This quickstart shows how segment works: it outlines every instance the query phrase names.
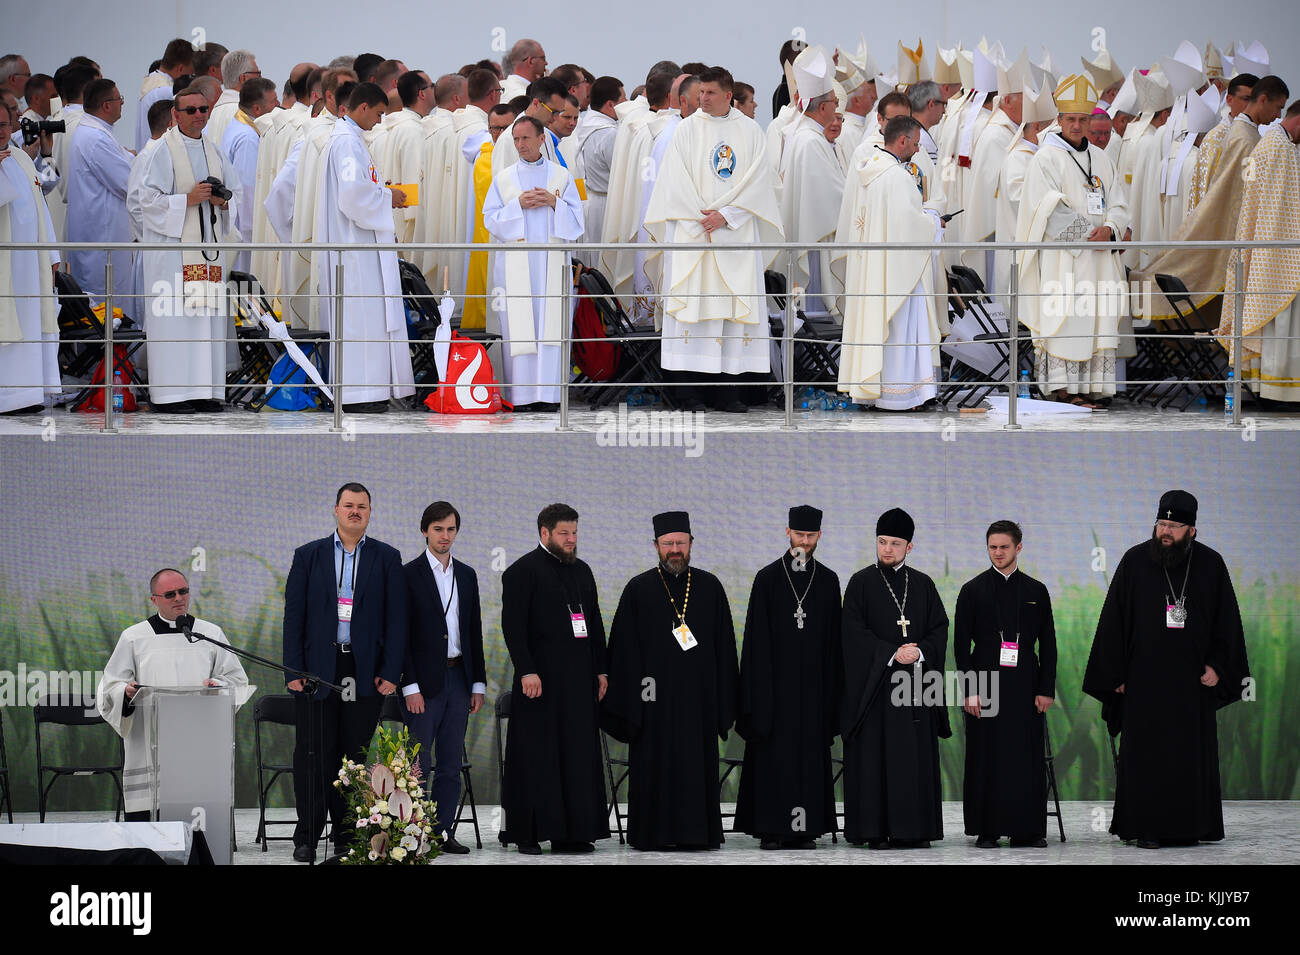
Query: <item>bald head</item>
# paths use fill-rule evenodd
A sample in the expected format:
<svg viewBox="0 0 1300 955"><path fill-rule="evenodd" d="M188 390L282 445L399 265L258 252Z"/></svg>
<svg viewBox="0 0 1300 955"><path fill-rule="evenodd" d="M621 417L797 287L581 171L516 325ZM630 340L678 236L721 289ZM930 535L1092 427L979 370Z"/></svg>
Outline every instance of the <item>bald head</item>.
<svg viewBox="0 0 1300 955"><path fill-rule="evenodd" d="M214 106L221 95L222 87L220 82L214 77L206 75L197 77L190 84L191 87L198 87L202 92L210 108Z"/></svg>
<svg viewBox="0 0 1300 955"><path fill-rule="evenodd" d="M546 75L546 62L545 55L542 45L536 40L525 38L518 41L512 46L509 57L513 69L515 73L532 81Z"/></svg>
<svg viewBox="0 0 1300 955"><path fill-rule="evenodd" d="M446 74L439 78L435 86L435 96L437 107L453 111L466 105L467 99L467 78L458 74Z"/></svg>

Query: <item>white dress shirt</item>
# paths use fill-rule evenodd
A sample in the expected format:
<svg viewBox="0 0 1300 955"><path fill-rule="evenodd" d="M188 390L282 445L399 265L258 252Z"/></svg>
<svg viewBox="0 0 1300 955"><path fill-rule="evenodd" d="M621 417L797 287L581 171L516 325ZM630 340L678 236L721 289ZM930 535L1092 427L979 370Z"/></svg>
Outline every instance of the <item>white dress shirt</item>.
<svg viewBox="0 0 1300 955"><path fill-rule="evenodd" d="M434 554L426 548L425 555L431 569L438 592L439 604L444 608L448 639L447 644L447 656L449 660L462 656L459 627L459 594L455 585L454 560L449 557L445 568ZM417 682L403 686L403 695L408 696L421 691ZM486 684L477 682L471 685L471 692L486 695Z"/></svg>

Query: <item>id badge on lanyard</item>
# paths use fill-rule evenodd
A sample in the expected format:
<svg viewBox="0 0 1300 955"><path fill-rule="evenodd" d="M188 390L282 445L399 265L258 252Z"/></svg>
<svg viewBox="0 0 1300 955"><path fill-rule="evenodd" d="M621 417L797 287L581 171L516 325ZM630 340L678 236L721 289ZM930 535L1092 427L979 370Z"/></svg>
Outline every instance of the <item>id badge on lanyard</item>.
<svg viewBox="0 0 1300 955"><path fill-rule="evenodd" d="M569 607L572 628L574 637L579 639L588 638L588 632L584 614L580 603L577 613L573 611L572 607Z"/></svg>
<svg viewBox="0 0 1300 955"><path fill-rule="evenodd" d="M999 665L1003 667L1015 667L1018 663L1018 635L1016 641L1001 641L1001 647Z"/></svg>

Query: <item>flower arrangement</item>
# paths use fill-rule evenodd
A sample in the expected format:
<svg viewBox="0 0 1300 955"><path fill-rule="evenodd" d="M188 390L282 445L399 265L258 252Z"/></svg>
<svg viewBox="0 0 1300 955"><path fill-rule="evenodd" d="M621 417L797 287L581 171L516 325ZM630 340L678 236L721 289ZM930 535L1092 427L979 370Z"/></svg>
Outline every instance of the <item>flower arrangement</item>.
<svg viewBox="0 0 1300 955"><path fill-rule="evenodd" d="M344 825L353 824L353 846L341 861L347 865L416 865L430 863L439 853L440 838L436 832L435 806L425 798L417 759L419 743L412 745L406 726L395 734L382 725L379 729L375 763L369 768L345 758L334 786L343 791L347 807Z"/></svg>

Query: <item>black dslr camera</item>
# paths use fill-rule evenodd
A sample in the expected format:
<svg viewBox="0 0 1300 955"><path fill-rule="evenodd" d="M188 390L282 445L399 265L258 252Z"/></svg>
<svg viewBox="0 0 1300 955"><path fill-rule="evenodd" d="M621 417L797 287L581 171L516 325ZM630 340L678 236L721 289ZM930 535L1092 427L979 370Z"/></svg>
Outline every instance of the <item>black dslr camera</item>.
<svg viewBox="0 0 1300 955"><path fill-rule="evenodd" d="M37 141L42 134L51 133L65 133L65 122L61 120L54 121L48 120L35 120L28 118L20 118L20 129L24 142L29 144Z"/></svg>
<svg viewBox="0 0 1300 955"><path fill-rule="evenodd" d="M211 195L218 199L228 202L232 199L233 193L225 187L221 180L215 177L209 176L201 182L211 185Z"/></svg>

